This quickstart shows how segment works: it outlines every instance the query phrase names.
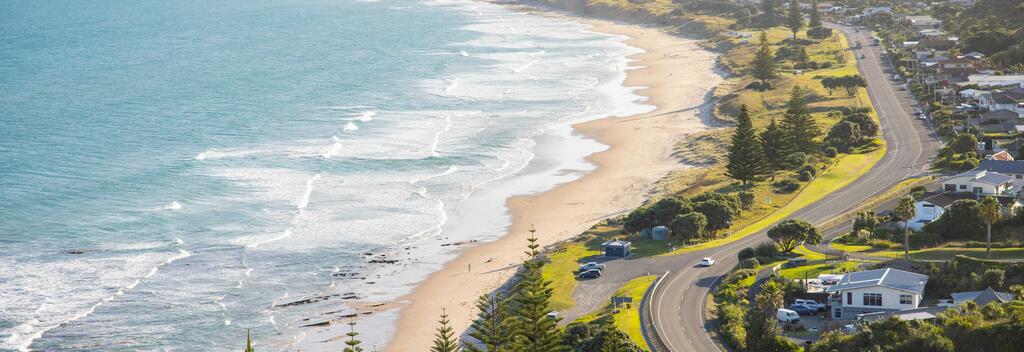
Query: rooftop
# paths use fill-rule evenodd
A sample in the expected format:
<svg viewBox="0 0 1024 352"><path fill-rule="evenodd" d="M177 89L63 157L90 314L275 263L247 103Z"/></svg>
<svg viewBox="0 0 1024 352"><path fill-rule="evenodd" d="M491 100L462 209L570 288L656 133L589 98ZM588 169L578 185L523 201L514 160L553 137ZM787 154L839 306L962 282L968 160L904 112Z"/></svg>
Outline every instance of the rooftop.
<svg viewBox="0 0 1024 352"><path fill-rule="evenodd" d="M1001 303L1005 303L1010 301L1014 298L1012 294L996 291L990 287L989 287L981 291L975 291L952 293L951 296L956 304L968 301L973 301L980 306L983 306L988 303L994 301Z"/></svg>
<svg viewBox="0 0 1024 352"><path fill-rule="evenodd" d="M1019 161L1013 160L1009 161L997 160L982 160L977 169L1006 174L1024 174L1024 161Z"/></svg>
<svg viewBox="0 0 1024 352"><path fill-rule="evenodd" d="M923 295L925 285L929 276L891 268L886 268L845 274L838 284L832 286L826 289L826 292L836 292L860 288L880 286L903 291L915 293Z"/></svg>
<svg viewBox="0 0 1024 352"><path fill-rule="evenodd" d="M930 203L943 208L947 207L956 201L968 199L973 200L977 200L978 196L971 193L964 193L944 192L922 199L921 201ZM1012 206L1015 201L1014 197L996 197L996 200L1003 206Z"/></svg>

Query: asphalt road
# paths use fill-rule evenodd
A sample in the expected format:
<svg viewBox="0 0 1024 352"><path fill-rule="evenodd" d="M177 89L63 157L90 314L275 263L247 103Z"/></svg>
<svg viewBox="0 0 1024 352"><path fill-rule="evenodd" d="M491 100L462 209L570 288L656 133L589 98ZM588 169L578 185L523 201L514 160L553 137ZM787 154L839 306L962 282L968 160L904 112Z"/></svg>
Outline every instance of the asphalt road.
<svg viewBox="0 0 1024 352"><path fill-rule="evenodd" d="M881 47L871 46L870 32L844 27L835 27L845 33L851 44L862 43L862 49L853 49L855 55L865 54L865 59L858 59L858 69L869 84L868 90L881 122L881 129L888 146L887 152L874 168L853 183L796 213L791 217L803 219L815 224L821 224L836 215L841 214L908 177L926 173L931 158L941 145L936 135L920 120L913 116L913 101L907 92L898 90L899 83L892 80L887 60L880 57ZM652 297L653 319L656 332L671 351L714 351L722 349L707 333L713 328L706 324L704 302L714 284L737 263L736 253L742 248L755 245L767 239L763 232L724 246L668 258L662 264L667 264L661 271L670 270ZM707 255L719 261L711 268L700 268L692 265Z"/></svg>

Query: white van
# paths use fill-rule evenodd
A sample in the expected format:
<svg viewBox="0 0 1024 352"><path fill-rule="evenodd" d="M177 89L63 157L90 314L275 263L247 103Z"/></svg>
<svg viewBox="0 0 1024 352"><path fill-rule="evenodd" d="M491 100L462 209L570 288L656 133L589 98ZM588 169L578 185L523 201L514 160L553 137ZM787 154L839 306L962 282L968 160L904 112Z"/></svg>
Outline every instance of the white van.
<svg viewBox="0 0 1024 352"><path fill-rule="evenodd" d="M799 322L800 318L799 314L795 311L787 309L779 308L777 314L777 318L779 322Z"/></svg>

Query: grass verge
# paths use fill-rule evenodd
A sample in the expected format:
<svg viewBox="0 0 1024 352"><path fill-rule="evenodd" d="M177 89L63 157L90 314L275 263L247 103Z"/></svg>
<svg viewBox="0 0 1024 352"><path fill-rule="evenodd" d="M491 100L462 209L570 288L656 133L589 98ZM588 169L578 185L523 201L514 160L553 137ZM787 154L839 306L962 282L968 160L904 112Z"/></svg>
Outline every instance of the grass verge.
<svg viewBox="0 0 1024 352"><path fill-rule="evenodd" d="M558 310L564 310L571 309L575 304L572 294L578 285L578 283L573 273L578 267L579 264L578 259L594 255L599 255L600 251L587 248L583 243L574 242L569 244L561 250L549 255L550 262L543 267L542 274L544 279L550 281L553 294L550 302L553 309Z"/></svg>
<svg viewBox="0 0 1024 352"><path fill-rule="evenodd" d="M647 290L655 280L655 276L643 276L633 279L628 282L616 292L615 296L630 297L633 299L630 309L620 306L619 310L613 314L614 323L617 329L626 333L634 344L640 346L646 350L650 349L645 340L641 328L641 322L639 314L639 307L644 295Z"/></svg>

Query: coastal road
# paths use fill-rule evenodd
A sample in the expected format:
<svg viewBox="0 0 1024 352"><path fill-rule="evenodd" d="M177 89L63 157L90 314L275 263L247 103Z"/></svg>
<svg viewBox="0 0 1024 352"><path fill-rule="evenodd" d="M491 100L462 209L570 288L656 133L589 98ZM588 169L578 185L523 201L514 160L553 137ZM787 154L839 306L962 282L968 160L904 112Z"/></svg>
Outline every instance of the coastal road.
<svg viewBox="0 0 1024 352"><path fill-rule="evenodd" d="M833 26L846 35L851 45L858 42L863 44L862 48L853 50L854 55L864 54L865 59L858 59L858 70L868 82L868 91L881 122L881 129L887 144L887 152L875 166L861 177L842 189L796 212L791 218L800 218L815 224L820 224L855 207L864 201L883 192L908 177L926 173L931 158L941 146L936 135L921 121L912 116L913 101L906 91L899 91L897 82L892 81L887 61L881 57L881 47L871 46L870 32L847 27ZM670 274L665 277L652 297L653 319L656 332L670 351L714 351L722 349L708 334L714 327L705 324L705 300L715 283L737 264L736 253L742 248L756 245L767 239L762 231L725 246L686 254L666 260ZM719 262L710 268L700 268L692 265L703 256L714 257Z"/></svg>

